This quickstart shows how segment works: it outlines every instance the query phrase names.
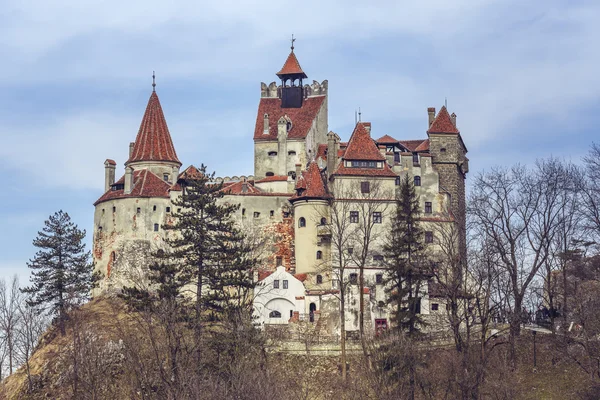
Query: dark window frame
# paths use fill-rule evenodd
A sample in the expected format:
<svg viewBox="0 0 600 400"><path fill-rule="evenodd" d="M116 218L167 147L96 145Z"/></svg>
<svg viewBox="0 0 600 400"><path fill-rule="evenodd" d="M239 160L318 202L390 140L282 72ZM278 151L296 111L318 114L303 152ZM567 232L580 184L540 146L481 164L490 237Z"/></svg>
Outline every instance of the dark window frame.
<svg viewBox="0 0 600 400"><path fill-rule="evenodd" d="M382 222L382 212L373 212L373 223L381 224Z"/></svg>
<svg viewBox="0 0 600 400"><path fill-rule="evenodd" d="M349 214L350 222L351 223L358 223L359 217L359 212L357 211L350 211L350 216Z"/></svg>

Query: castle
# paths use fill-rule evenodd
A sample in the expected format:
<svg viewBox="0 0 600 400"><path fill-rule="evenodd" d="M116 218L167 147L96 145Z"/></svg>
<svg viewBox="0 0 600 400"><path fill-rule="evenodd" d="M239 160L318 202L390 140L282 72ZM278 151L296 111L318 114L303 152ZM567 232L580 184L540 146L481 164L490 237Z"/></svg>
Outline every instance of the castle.
<svg viewBox="0 0 600 400"><path fill-rule="evenodd" d="M257 283L254 304L258 321L262 326L285 325L300 321L319 322L328 333L339 332L339 284L348 281L346 331L358 330L358 306L363 307L370 329L386 328L389 319L382 282L383 273L381 247L394 213L394 195L401 178L408 175L413 181L419 196L426 242L436 245L435 231L439 226L454 225L460 228L456 245L460 252L465 252L465 179L468 168L467 150L456 125L456 114L450 115L444 106L437 114L435 108L427 108L428 129L421 139L399 140L388 134L375 138L369 122L358 121L346 143L337 134L328 130L328 80L303 85L307 76L300 66L293 47L278 75L280 83L261 84L261 94L254 130L254 175L217 178L224 184L224 202L241 204L235 218L243 229L264 240L265 254L255 275ZM157 94L153 88L135 142L131 143L123 177L116 180L116 162L110 159L105 160L105 193L95 202L93 252L95 267L103 277L94 294L117 292L123 285L144 284L152 253L163 247L166 233L161 226L173 222L173 200L182 194L179 182L199 173L193 165L182 170ZM364 255L364 291L360 294L356 283L358 269L352 262L352 253L364 250L357 232L367 224L369 228L369 250ZM421 314L436 316L444 312L440 306L443 302L431 283L419 293ZM348 266L341 277L335 266L340 256L341 245L348 255ZM337 218L352 234L341 244L335 239L340 233L333 224Z"/></svg>

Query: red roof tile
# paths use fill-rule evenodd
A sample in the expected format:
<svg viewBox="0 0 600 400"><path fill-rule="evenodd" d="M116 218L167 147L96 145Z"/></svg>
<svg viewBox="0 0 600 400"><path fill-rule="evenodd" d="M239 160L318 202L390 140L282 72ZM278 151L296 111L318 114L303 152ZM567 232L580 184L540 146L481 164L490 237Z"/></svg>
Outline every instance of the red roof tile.
<svg viewBox="0 0 600 400"><path fill-rule="evenodd" d="M324 101L325 96L309 97L303 101L302 107L298 108L281 108L281 99L277 98L261 98L259 104L254 136L254 140L277 140L278 129L277 122L282 116L287 115L291 122L292 126L288 133L288 139L304 139L307 135ZM264 115L268 113L269 121L269 134L264 134Z"/></svg>
<svg viewBox="0 0 600 400"><path fill-rule="evenodd" d="M390 144L393 143L398 143L399 141L388 135L385 135L375 141L378 143Z"/></svg>
<svg viewBox="0 0 600 400"><path fill-rule="evenodd" d="M455 127L447 110L443 105L438 114L429 128L427 132L430 133L439 133L460 134L459 130Z"/></svg>
<svg viewBox="0 0 600 400"><path fill-rule="evenodd" d="M322 158L320 159L326 160L327 158L327 144L319 144L318 147L316 157L316 159Z"/></svg>
<svg viewBox="0 0 600 400"><path fill-rule="evenodd" d="M303 282L307 279L308 275L305 273L298 273L292 276L296 277L295 278L301 282ZM303 296L302 298L304 298Z"/></svg>
<svg viewBox="0 0 600 400"><path fill-rule="evenodd" d="M399 176L391 170L388 165L384 162L384 169L368 168L361 168L345 167L342 162L333 175L356 176L362 176L385 177L394 177Z"/></svg>
<svg viewBox="0 0 600 400"><path fill-rule="evenodd" d="M184 171L179 174L178 179L200 179L203 175L203 173L193 165L189 165Z"/></svg>
<svg viewBox="0 0 600 400"><path fill-rule="evenodd" d="M258 281L262 281L263 280L275 272L276 271L260 270L258 272Z"/></svg>
<svg viewBox="0 0 600 400"><path fill-rule="evenodd" d="M385 160L385 156L381 154L377 146L366 129L363 123L359 122L356 126L349 141L343 157L347 160L363 160L380 161Z"/></svg>
<svg viewBox="0 0 600 400"><path fill-rule="evenodd" d="M328 191L320 169L315 160L312 160L307 169L298 180L296 187L297 192L290 199L290 201L307 198L330 198L331 196Z"/></svg>
<svg viewBox="0 0 600 400"><path fill-rule="evenodd" d="M283 181L287 181L288 180L288 176L284 175L283 176L279 175L275 175L273 176L269 176L256 181L254 182L258 183L271 182Z"/></svg>
<svg viewBox="0 0 600 400"><path fill-rule="evenodd" d="M221 190L227 194L236 195L246 195L257 194L263 192L258 188L248 182L244 182L240 181L227 185Z"/></svg>
<svg viewBox="0 0 600 400"><path fill-rule="evenodd" d="M427 151L429 150L429 139L427 139L421 143L415 150L416 152Z"/></svg>
<svg viewBox="0 0 600 400"><path fill-rule="evenodd" d="M422 139L418 139L420 140L402 140L398 142L408 150L412 152L416 151L417 148L422 144L424 140Z"/></svg>
<svg viewBox="0 0 600 400"><path fill-rule="evenodd" d="M136 138L132 153L127 163L142 161L167 161L181 164L177 157L166 122L158 97L156 92L152 92Z"/></svg>
<svg viewBox="0 0 600 400"><path fill-rule="evenodd" d="M293 50L292 50L285 62L282 68L276 75L281 78L284 75L303 75L302 78L307 78L306 74L303 71L297 59Z"/></svg>
<svg viewBox="0 0 600 400"><path fill-rule="evenodd" d="M150 197L169 197L169 192L171 185L158 177L147 169L136 171L133 172L133 187L131 193L127 194L124 193L124 189L112 190L112 188L101 196L94 204L95 205L105 201L122 198L141 197L147 198ZM123 185L126 177L122 176L114 185Z"/></svg>

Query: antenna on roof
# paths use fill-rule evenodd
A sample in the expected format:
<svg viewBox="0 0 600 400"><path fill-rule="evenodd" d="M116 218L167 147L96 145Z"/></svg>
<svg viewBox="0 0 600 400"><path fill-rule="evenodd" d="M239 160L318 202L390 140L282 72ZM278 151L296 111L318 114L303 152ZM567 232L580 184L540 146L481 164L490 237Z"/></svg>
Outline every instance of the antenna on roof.
<svg viewBox="0 0 600 400"><path fill-rule="evenodd" d="M361 122L361 110L359 106L358 115L358 122Z"/></svg>
<svg viewBox="0 0 600 400"><path fill-rule="evenodd" d="M296 39L295 39L293 34L292 33L291 46L291 50L293 53L294 49L294 43Z"/></svg>
<svg viewBox="0 0 600 400"><path fill-rule="evenodd" d="M155 82L155 71L153 71L152 80L153 78L152 88L153 86L153 92L155 92L156 83Z"/></svg>

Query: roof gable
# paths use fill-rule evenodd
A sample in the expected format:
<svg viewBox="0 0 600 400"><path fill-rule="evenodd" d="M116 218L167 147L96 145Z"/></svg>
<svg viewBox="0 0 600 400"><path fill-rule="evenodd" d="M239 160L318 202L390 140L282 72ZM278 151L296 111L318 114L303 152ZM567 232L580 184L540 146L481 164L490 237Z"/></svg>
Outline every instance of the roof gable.
<svg viewBox="0 0 600 400"><path fill-rule="evenodd" d="M460 133L454 124L445 106L443 105L438 114L429 128L427 132L430 133L439 133L458 134Z"/></svg>
<svg viewBox="0 0 600 400"><path fill-rule="evenodd" d="M387 134L376 140L377 143L388 144L396 143L400 142Z"/></svg>
<svg viewBox="0 0 600 400"><path fill-rule="evenodd" d="M176 153L157 94L153 91L148 102L130 157L126 164L143 161L164 161L177 163L181 165Z"/></svg>
<svg viewBox="0 0 600 400"><path fill-rule="evenodd" d="M381 161L385 161L385 156L381 154L374 140L370 136L363 123L358 122L351 136L344 154L343 158L347 160L358 160Z"/></svg>

